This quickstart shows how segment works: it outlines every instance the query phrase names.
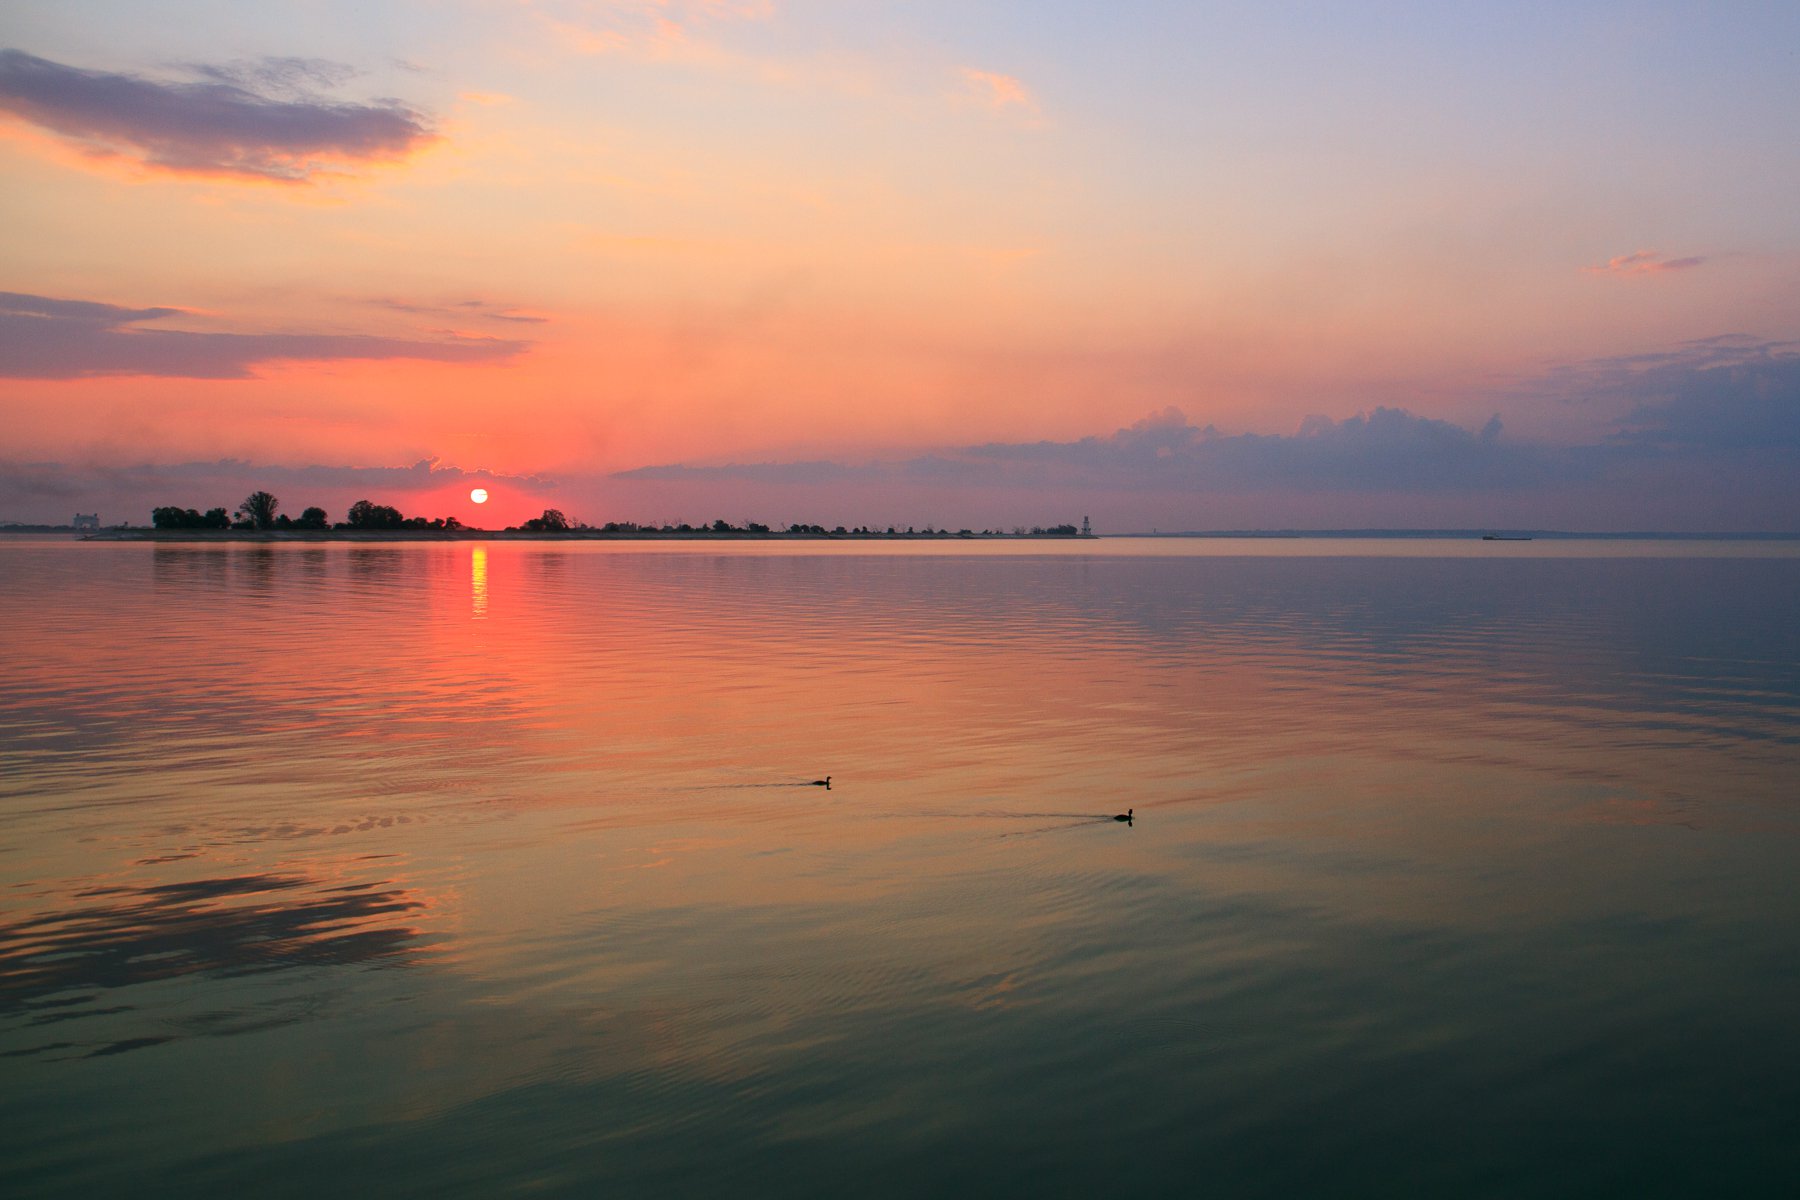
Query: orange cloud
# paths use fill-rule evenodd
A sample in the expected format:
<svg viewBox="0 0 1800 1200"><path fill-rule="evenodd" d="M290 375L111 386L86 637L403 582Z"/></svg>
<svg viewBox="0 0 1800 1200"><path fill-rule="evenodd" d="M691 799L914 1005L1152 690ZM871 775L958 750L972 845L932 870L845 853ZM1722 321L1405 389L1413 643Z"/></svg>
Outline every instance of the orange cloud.
<svg viewBox="0 0 1800 1200"><path fill-rule="evenodd" d="M995 110L1003 110L1016 107L1034 115L1038 112L1038 104L1020 80L1012 76L963 66L960 70L966 95Z"/></svg>
<svg viewBox="0 0 1800 1200"><path fill-rule="evenodd" d="M1658 251L1640 250L1628 255L1618 256L1610 259L1604 264L1585 267L1584 271L1591 274L1622 276L1648 275L1689 269L1700 265L1706 261L1703 257L1692 256L1673 259L1664 258Z"/></svg>
<svg viewBox="0 0 1800 1200"><path fill-rule="evenodd" d="M539 16L572 48L583 54L623 54L654 59L712 58L712 51L696 44L690 33L703 25L745 20L765 20L773 16L773 4L768 0L556 0L539 6Z"/></svg>

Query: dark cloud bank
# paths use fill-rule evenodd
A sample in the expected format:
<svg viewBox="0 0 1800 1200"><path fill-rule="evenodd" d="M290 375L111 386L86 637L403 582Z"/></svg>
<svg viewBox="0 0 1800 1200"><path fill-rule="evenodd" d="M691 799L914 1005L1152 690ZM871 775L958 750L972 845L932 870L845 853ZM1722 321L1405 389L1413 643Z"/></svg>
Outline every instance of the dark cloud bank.
<svg viewBox="0 0 1800 1200"><path fill-rule="evenodd" d="M1611 444L1648 450L1694 448L1753 453L1800 450L1800 345L1724 335L1690 343L1673 352L1596 360L1558 373L1548 382L1572 402L1607 402L1626 405Z"/></svg>
<svg viewBox="0 0 1800 1200"><path fill-rule="evenodd" d="M142 375L205 379L249 378L255 365L268 362L356 359L409 359L465 363L502 359L520 353L528 343L507 339L462 337L430 340L323 334L201 332L138 328L144 323L180 316L181 310L166 307L132 308L96 302L0 292L0 377L23 379L64 379L106 375Z"/></svg>
<svg viewBox="0 0 1800 1200"><path fill-rule="evenodd" d="M990 443L903 461L855 465L817 462L650 467L622 473L618 478L650 480L753 480L764 483L819 483L935 481L972 486L1080 486L1145 490L1179 489L1424 490L1527 486L1566 471L1567 466L1541 451L1501 444L1498 417L1477 432L1396 409L1381 408L1340 421L1312 416L1294 436L1222 435L1213 426L1197 427L1171 407L1112 434L1070 442Z"/></svg>
<svg viewBox="0 0 1800 1200"><path fill-rule="evenodd" d="M355 73L351 68L317 59L275 58L247 64L189 65L190 80L168 81L69 66L13 49L0 50L0 109L93 153L124 154L152 167L179 173L223 175L296 184L343 165L398 160L436 139L425 116L395 99L357 103L331 99L317 90L341 85Z"/></svg>
<svg viewBox="0 0 1800 1200"><path fill-rule="evenodd" d="M988 443L901 460L858 463L823 461L654 466L621 473L614 479L660 487L736 483L769 488L944 488L1128 495L1312 495L1327 512L1330 497L1414 496L1426 501L1488 496L1497 502L1563 496L1572 527L1587 515L1582 498L1610 497L1622 512L1641 499L1641 512L1676 521L1681 504L1699 520L1731 520L1745 528L1790 527L1800 518L1800 355L1792 346L1726 336L1688 344L1671 353L1595 361L1563 368L1530 383L1531 398L1592 405L1612 415L1609 432L1588 444L1558 446L1512 441L1497 415L1475 429L1385 406L1340 420L1311 416L1292 435L1224 434L1169 408L1113 433L1066 442Z"/></svg>

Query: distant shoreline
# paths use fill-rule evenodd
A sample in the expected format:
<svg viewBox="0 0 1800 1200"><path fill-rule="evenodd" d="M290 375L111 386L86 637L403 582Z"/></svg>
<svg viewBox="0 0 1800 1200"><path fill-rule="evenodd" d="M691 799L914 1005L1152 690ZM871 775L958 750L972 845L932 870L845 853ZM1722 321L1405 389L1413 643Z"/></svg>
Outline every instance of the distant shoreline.
<svg viewBox="0 0 1800 1200"><path fill-rule="evenodd" d="M688 531L575 529L563 531L489 530L282 530L113 528L81 532L69 526L15 524L0 526L0 536L64 536L78 540L189 543L232 542L300 542L305 543L399 541L442 542L487 540L520 541L855 541L1025 541L1093 541L1102 539L1325 540L1479 540L1489 534L1503 539L1623 541L1642 540L1721 541L1800 541L1800 532L1709 531L1705 532L1636 531L1589 532L1503 528L1429 529L1138 531L1105 534L916 532L813 533L694 530Z"/></svg>
<svg viewBox="0 0 1800 1200"><path fill-rule="evenodd" d="M1645 540L1784 541L1800 540L1800 532L1756 532L1722 531L1695 532L1639 531L1587 532L1486 527L1470 529L1372 529L1294 530L1140 531L1107 534L1108 538L1251 539L1298 539L1465 540L1496 536L1501 540Z"/></svg>
<svg viewBox="0 0 1800 1200"><path fill-rule="evenodd" d="M917 541L1065 541L1098 540L1098 535L1051 533L981 533L950 531L917 532L813 533L694 530L685 532L664 530L611 531L588 529L549 531L459 529L455 530L216 530L128 528L93 531L78 535L82 541L204 542L298 542L447 541ZM14 529L14 533L68 533L75 537L75 530L66 528Z"/></svg>

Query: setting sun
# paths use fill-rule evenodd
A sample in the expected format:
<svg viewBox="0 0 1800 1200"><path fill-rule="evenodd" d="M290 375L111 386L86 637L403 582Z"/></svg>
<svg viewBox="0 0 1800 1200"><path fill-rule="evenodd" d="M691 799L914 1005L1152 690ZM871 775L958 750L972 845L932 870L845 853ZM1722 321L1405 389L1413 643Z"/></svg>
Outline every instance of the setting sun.
<svg viewBox="0 0 1800 1200"><path fill-rule="evenodd" d="M476 504L482 504L486 503L489 497L488 491L484 488L477 487L471 490L469 496L470 500Z"/></svg>

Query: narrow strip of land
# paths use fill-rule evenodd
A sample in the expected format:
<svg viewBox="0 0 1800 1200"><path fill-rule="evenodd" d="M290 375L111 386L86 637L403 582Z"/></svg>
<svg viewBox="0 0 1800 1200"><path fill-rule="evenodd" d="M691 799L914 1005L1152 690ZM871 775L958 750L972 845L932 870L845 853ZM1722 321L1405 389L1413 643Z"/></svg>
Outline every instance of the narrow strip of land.
<svg viewBox="0 0 1800 1200"><path fill-rule="evenodd" d="M1098 535L1055 531L1023 533L967 530L851 531L804 532L694 529L686 530L652 529L629 530L573 529L555 531L456 529L335 530L161 529L131 527L82 533L82 541L210 542L455 541L482 540L575 541L1037 541L1097 540ZM75 532L71 530L43 530L47 532Z"/></svg>

